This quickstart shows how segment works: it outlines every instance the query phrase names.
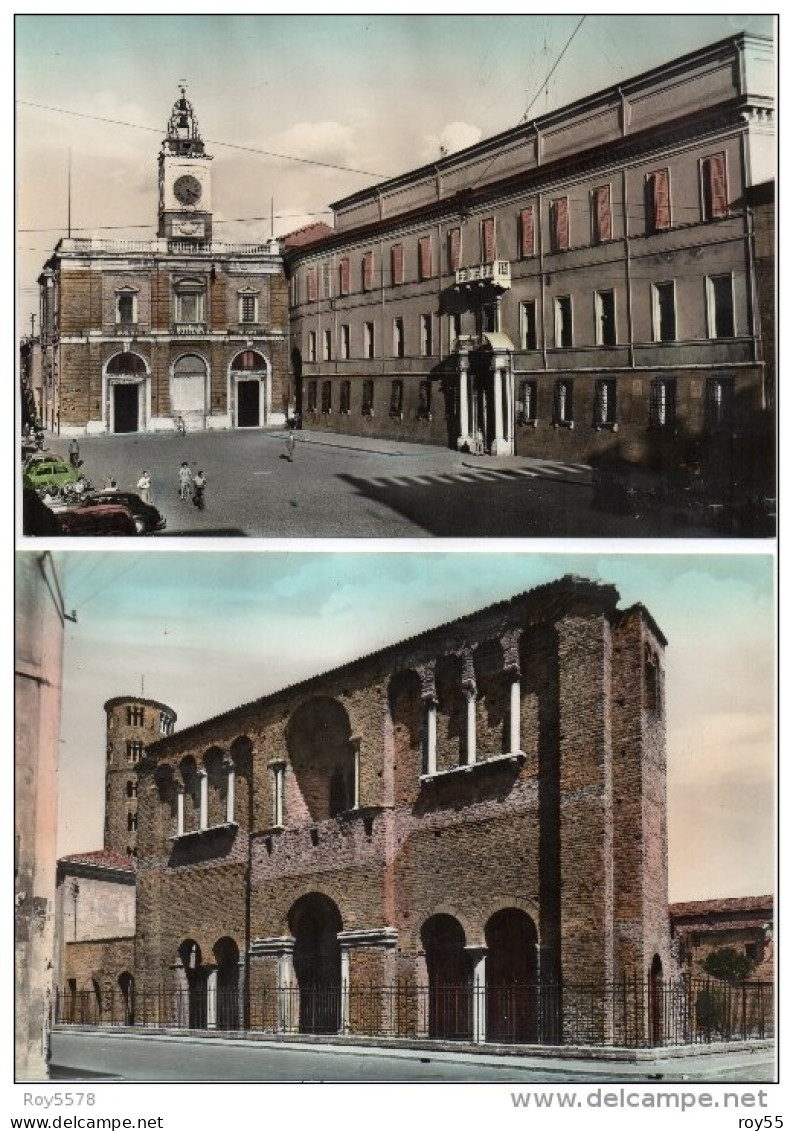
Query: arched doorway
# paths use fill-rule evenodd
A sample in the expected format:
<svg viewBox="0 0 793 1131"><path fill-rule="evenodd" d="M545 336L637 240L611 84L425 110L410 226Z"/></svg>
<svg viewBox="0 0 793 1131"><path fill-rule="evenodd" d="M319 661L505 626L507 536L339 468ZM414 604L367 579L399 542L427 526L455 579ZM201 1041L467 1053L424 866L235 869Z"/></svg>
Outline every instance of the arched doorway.
<svg viewBox="0 0 793 1131"><path fill-rule="evenodd" d="M291 766L303 799L313 821L321 822L353 808L357 804L356 751L352 741L350 721L345 708L335 700L327 697L317 697L302 704L292 713L287 730L287 743Z"/></svg>
<svg viewBox="0 0 793 1131"><path fill-rule="evenodd" d="M470 1039L472 1035L471 967L465 951L465 934L458 920L447 914L436 914L426 921L421 930L422 943L426 956L428 979L428 1033L431 1038Z"/></svg>
<svg viewBox="0 0 793 1131"><path fill-rule="evenodd" d="M107 394L107 410L108 430L114 433L130 433L139 431L144 427L146 366L143 358L133 352L123 352L113 356L108 362L106 368Z"/></svg>
<svg viewBox="0 0 793 1131"><path fill-rule="evenodd" d="M265 423L270 410L269 397L269 370L267 361L260 352L253 350L246 350L236 355L231 364L231 373L233 385L234 420L238 428L253 427L262 427Z"/></svg>
<svg viewBox="0 0 793 1131"><path fill-rule="evenodd" d="M207 978L208 972L202 964L201 949L194 940L188 939L183 942L178 949L179 967L181 974L179 989L180 997L178 1012L180 1018L187 1027L198 1029L207 1028Z"/></svg>
<svg viewBox="0 0 793 1131"><path fill-rule="evenodd" d="M531 918L523 911L513 908L505 908L492 916L486 925L485 932L487 947L487 1039L500 1042L532 1042L537 1039L536 1008L537 933Z"/></svg>
<svg viewBox="0 0 793 1131"><path fill-rule="evenodd" d="M215 978L216 1001L215 1006L216 1025L219 1030L234 1030L240 1028L240 956L238 944L231 937L224 937L217 941L212 949L216 965Z"/></svg>
<svg viewBox="0 0 793 1131"><path fill-rule="evenodd" d="M299 1032L304 1033L337 1033L341 1024L341 951L337 935L342 929L341 915L335 903L322 893L312 893L302 897L293 905L288 917L290 929L295 939L293 962L299 989Z"/></svg>
<svg viewBox="0 0 793 1131"><path fill-rule="evenodd" d="M170 381L170 390L171 410L174 417L182 417L187 430L202 430L205 426L207 395L207 381L208 367L206 362L199 354L185 354L174 363Z"/></svg>

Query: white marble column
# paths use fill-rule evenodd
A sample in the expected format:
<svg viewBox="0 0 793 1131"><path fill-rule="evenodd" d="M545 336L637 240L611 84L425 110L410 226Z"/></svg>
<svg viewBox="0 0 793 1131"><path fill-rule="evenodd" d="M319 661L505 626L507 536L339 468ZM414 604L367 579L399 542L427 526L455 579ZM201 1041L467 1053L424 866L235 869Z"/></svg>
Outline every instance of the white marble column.
<svg viewBox="0 0 793 1131"><path fill-rule="evenodd" d="M494 369L493 377L494 399L494 424L495 432L494 449L494 454L498 454L499 449L503 442L503 393L502 370L498 367Z"/></svg>
<svg viewBox="0 0 793 1131"><path fill-rule="evenodd" d="M486 961L487 947L471 945L464 947L472 963L472 1040L476 1043L484 1043L486 1039Z"/></svg>
<svg viewBox="0 0 793 1131"><path fill-rule="evenodd" d="M226 816L226 823L234 823L235 817L235 787L236 783L235 768L233 761L227 761L225 765L227 772Z"/></svg>
<svg viewBox="0 0 793 1131"><path fill-rule="evenodd" d="M198 771L199 785L199 828L204 831L208 826L208 775L206 769L203 768Z"/></svg>
<svg viewBox="0 0 793 1131"><path fill-rule="evenodd" d="M285 763L281 762L273 762L270 764L273 775L273 811L272 815L273 821L273 827L281 827L284 822L284 781Z"/></svg>
<svg viewBox="0 0 793 1131"><path fill-rule="evenodd" d="M176 821L176 835L181 837L184 833L184 789L181 785L177 788L176 799L177 804Z"/></svg>
<svg viewBox="0 0 793 1131"><path fill-rule="evenodd" d="M429 777L437 774L437 701L433 698L427 698L425 702L426 706L426 767L425 772Z"/></svg>
<svg viewBox="0 0 793 1131"><path fill-rule="evenodd" d="M349 1033L350 1025L350 954L348 946L341 946L341 991L340 1014L340 1033L345 1034Z"/></svg>
<svg viewBox="0 0 793 1131"><path fill-rule="evenodd" d="M510 753L517 753L521 748L520 719L521 689L520 679L518 673L513 673L511 677L510 694Z"/></svg>
<svg viewBox="0 0 793 1131"><path fill-rule="evenodd" d="M475 686L469 686L464 689L466 700L466 764L471 765L476 764L476 690Z"/></svg>
<svg viewBox="0 0 793 1131"><path fill-rule="evenodd" d="M216 967L208 973L206 988L206 1025L207 1029L215 1029L217 1026L217 991L218 973Z"/></svg>
<svg viewBox="0 0 793 1131"><path fill-rule="evenodd" d="M467 357L460 356L459 363L459 432L457 445L460 449L467 443L470 447L471 436L469 394L468 382L469 378L468 361Z"/></svg>

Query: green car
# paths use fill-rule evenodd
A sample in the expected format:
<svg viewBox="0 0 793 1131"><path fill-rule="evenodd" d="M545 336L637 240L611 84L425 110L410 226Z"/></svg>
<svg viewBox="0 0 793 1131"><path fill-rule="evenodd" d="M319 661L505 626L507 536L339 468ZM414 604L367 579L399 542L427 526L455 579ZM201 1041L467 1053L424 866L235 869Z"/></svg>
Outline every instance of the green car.
<svg viewBox="0 0 793 1131"><path fill-rule="evenodd" d="M81 477L81 473L63 460L53 458L40 460L30 464L25 471L23 477L24 486L35 489L51 487L60 487L66 484L77 482Z"/></svg>

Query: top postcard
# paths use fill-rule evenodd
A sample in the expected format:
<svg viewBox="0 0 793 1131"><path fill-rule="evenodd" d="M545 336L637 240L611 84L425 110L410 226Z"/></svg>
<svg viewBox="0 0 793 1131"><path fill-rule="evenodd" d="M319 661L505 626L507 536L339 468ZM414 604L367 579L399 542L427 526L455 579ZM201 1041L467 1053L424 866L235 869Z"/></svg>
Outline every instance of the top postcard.
<svg viewBox="0 0 793 1131"><path fill-rule="evenodd" d="M176 24L170 17L17 17L21 480L20 534L29 535L122 535L155 537L768 538L776 536L776 60L773 17L638 17L194 16L177 22L197 42L193 59L175 54L173 76L152 68Z"/></svg>

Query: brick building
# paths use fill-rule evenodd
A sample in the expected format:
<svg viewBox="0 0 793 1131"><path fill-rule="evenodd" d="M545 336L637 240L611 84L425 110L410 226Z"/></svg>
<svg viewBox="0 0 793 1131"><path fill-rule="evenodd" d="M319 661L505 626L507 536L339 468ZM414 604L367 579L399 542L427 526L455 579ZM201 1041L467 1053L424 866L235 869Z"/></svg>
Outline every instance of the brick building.
<svg viewBox="0 0 793 1131"><path fill-rule="evenodd" d="M616 459L667 470L700 467L717 480L767 487L773 480L775 359L773 219L767 208L756 231L756 212L775 182L775 71L772 41L742 33L336 202L334 231L310 228L288 243L292 361L297 406L306 427L487 451L576 460Z"/></svg>
<svg viewBox="0 0 793 1131"><path fill-rule="evenodd" d="M138 765L137 900L134 977L139 1012L153 1010L150 1021L197 1026L263 1026L288 1031L369 1031L389 1013L389 1031L484 1039L559 1039L578 1021L566 990L540 1007L543 987L607 986L627 977L659 980L672 974L668 918L663 635L642 605L620 610L614 587L566 577L153 742ZM587 995L589 1037L609 1040L616 1015Z"/></svg>
<svg viewBox="0 0 793 1131"><path fill-rule="evenodd" d="M283 424L288 396L287 355L288 313L283 263L278 241L232 245L214 240L211 195L211 158L205 151L195 114L183 91L172 110L159 157L158 231L155 239L118 241L75 237L60 240L40 276L41 417L45 427L63 435L169 430L181 416L188 430L239 428Z"/></svg>
<svg viewBox="0 0 793 1131"><path fill-rule="evenodd" d="M694 976L702 976L702 964L711 953L728 947L749 958L756 964L751 978L773 982L775 976L774 949L774 896L762 896L725 898L674 903L670 907L672 934L676 942L679 960L682 968Z"/></svg>

